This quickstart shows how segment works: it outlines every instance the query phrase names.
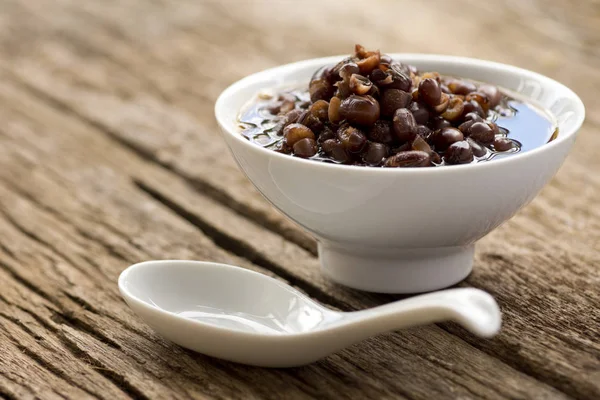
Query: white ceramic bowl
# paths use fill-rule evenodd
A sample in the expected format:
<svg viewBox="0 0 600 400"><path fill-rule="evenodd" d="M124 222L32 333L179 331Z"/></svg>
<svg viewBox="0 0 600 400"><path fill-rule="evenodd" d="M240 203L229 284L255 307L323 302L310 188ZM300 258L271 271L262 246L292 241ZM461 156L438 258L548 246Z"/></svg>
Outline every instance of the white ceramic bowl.
<svg viewBox="0 0 600 400"><path fill-rule="evenodd" d="M241 135L236 121L241 108L262 89L297 83L307 83L314 71L323 65L335 64L342 56L309 60L282 66L251 75L231 85L218 98L215 108L216 117L227 143L240 167L263 195L282 212L308 230L317 238L322 269L334 281L355 288L370 291L396 293L409 293L435 290L457 283L471 272L475 242L515 214L520 208L529 203L557 171L564 160L584 119L584 106L576 94L562 84L536 73L507 65L474 59L447 56L412 54L392 54L392 58L414 65L423 71L433 71L491 83L518 93L551 111L557 118L560 134L552 142L530 151L484 163L433 168L375 168L322 163L289 156L263 148L247 140Z"/></svg>

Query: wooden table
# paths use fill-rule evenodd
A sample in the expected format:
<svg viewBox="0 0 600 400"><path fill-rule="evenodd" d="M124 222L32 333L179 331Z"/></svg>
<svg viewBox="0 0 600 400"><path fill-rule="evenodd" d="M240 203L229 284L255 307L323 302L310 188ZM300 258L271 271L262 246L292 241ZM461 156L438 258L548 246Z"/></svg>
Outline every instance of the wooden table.
<svg viewBox="0 0 600 400"><path fill-rule="evenodd" d="M408 399L481 398L600 399L600 175L600 2L442 1L313 1L308 3L231 1L4 0L0 7L0 395L5 399L241 398L404 398ZM320 275L313 239L270 207L238 170L218 134L212 104L222 89L244 75L283 63L319 56L349 53L355 42L389 51L447 53L491 59L533 69L566 83L582 96L589 114L573 151L557 176L529 206L478 244L475 270L461 286L479 287L494 294L505 314L502 334L491 340L478 339L452 323L391 333L363 342L307 367L282 370L253 368L225 362L187 351L161 339L127 308L119 295L115 280L127 265L142 260L160 258L200 259L230 263L279 277L330 307L346 310L361 309L394 300L394 296L361 293L334 285Z"/></svg>

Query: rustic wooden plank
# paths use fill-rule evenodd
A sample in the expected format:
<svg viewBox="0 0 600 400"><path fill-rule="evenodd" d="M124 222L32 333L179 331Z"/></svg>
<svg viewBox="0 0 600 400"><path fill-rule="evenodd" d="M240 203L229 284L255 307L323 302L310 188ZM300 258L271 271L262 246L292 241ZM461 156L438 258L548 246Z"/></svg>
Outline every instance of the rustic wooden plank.
<svg viewBox="0 0 600 400"><path fill-rule="evenodd" d="M37 26L46 22L51 33L39 60L17 59L15 70L56 96L66 95L65 101L78 95L75 111L88 115L95 123L102 124L123 140L148 156L190 178L201 188L239 211L255 217L304 247L314 252L314 244L266 204L263 200L243 178L230 158L222 157L225 147L217 137L211 107L206 105L206 96L214 99L224 84L248 72L278 63L263 60L259 64L251 53L257 50L247 46L240 49L233 47L230 54L217 46L227 47L227 27L220 27L211 16L213 9L201 11L203 6L187 5L184 13L168 8L160 10L173 20L164 35L153 34L147 24L119 24L124 18L118 7L97 7L95 3L77 2L88 14L65 12L59 25L51 19L29 22ZM429 42L423 26L409 26L421 34L410 35L410 42L401 32L375 36L367 31L366 39L380 38L393 49L419 50L442 51L446 48L455 53L467 53L474 47L469 43L450 47L442 41ZM517 54L497 51L511 43L489 37L483 45L475 46L481 56L531 67L536 65L522 64L523 55L549 48L543 45L520 49ZM570 83L576 79L576 87L587 87L589 80L579 64L575 73L563 63L549 71L563 71L556 77ZM170 88L169 100L193 112L204 124L210 122L210 130L198 125L191 116L152 100L145 93L160 97ZM114 104L112 96L102 101L113 110L129 107L126 113L113 112L105 113L96 106L97 96L107 92L116 96L135 97L133 104ZM467 14L457 27L459 36L472 37L481 24ZM257 35L257 27L269 26L259 10L244 10L243 16L248 13L257 19L254 26L245 27L250 35ZM73 85L95 88L89 93L71 92L55 81L59 76ZM348 43L337 35L329 53L317 48L320 55L347 51ZM283 52L274 55L281 61L315 55L304 48L297 54ZM222 60L224 71L219 76L207 64L216 59ZM69 28L69 34L63 47L54 39L55 34ZM187 30L200 26L213 35L186 35ZM583 143L577 149L589 158L593 157L589 143ZM92 19L85 24L86 34L82 35L79 21L87 17ZM230 65L239 65L239 58L244 60L243 67L231 73ZM207 162L216 167L208 171L197 167ZM431 16L441 25L445 12ZM431 7L424 6L416 10L417 15L430 11ZM260 50L277 45L270 42L260 44ZM280 24L289 22L283 9ZM177 70L180 74L165 74L164 70ZM143 78L138 74L126 72L144 70ZM217 40L216 45L207 42L205 37ZM194 45L204 48L201 53L194 51ZM596 96L587 96L586 102L595 101ZM543 57L535 54L525 61ZM170 80L170 86L163 82L166 75ZM214 35L220 28L226 34ZM190 63L197 68L183 68ZM144 87L147 80L153 83Z"/></svg>
<svg viewBox="0 0 600 400"><path fill-rule="evenodd" d="M238 381L236 390L227 389L231 379L228 373L209 367L208 374L215 382L201 378L206 374L206 366L190 360L181 349L160 341L166 348L161 356L163 364L156 361L157 354L156 338L136 337L128 327L131 323L124 327L102 313L107 309L111 309L110 316L122 314L121 321L131 321L131 315L116 294L116 275L123 266L123 260L108 262L112 256L95 250L94 242L90 241L80 249L73 245L72 252L76 253L85 249L93 257L98 257L104 266L113 266L112 270L105 271L109 277L102 283L90 284L82 275L76 278L76 287L72 287L60 276L56 277L51 265L41 259L36 263L38 267L24 273L21 278L34 287L44 287L48 297L57 297L61 308L60 313L38 316L51 326L53 319L59 318L59 326L76 327L81 330L83 322L85 330L78 335L67 329L69 335L63 334L63 338L79 351L74 354L89 358L95 367L106 371L134 397L153 398L158 395L184 397L187 390L197 393L194 397L209 390L227 397L243 398L257 389L253 389ZM52 237L52 230L59 228L63 240L71 241L74 228L62 225L57 219L36 210L31 203L8 192L2 191L3 210L8 210L18 229L12 226L1 226L2 233L14 238L19 237L19 231L31 232L33 223L41 223L49 229L38 229L36 234L40 240L49 241ZM195 233L185 239L175 233L170 235L174 240L163 254L170 257L190 257L190 253L197 257L208 256L212 249L208 245L202 246L203 238L191 226L187 231ZM30 253L35 244L28 241L26 237L7 245L10 252L21 257L25 251ZM170 229L160 218L161 211L142 201L141 205L149 215L144 216L143 221L154 220L165 229ZM61 194L57 187L45 185L42 179L30 179L28 184L34 184L42 190ZM278 385L288 386L289 393L304 393L299 389L294 390L294 384L282 378ZM203 251L191 251L184 248L179 250L176 241L180 241L186 246L201 248L206 247ZM247 265L243 261L225 256L221 261ZM78 304L71 304L64 296L79 299ZM160 240L150 240L148 246L160 246ZM8 268L14 272L22 272L16 264ZM135 330L148 333L148 328L143 327ZM169 386L161 385L161 378L169 382ZM88 347L80 345L84 339L88 340ZM210 256L219 258L218 251ZM130 226L134 224L128 220L123 221ZM89 310L81 310L81 304ZM103 342L102 347L98 341L98 337ZM275 384L269 389L278 389ZM114 200L110 207L116 207ZM90 270L98 266L88 266ZM127 191L120 188L121 194ZM139 195L132 200L139 200ZM93 303L93 308L86 306ZM61 197L69 197L63 193ZM39 308L33 310L39 313ZM137 325L144 326L136 321Z"/></svg>
<svg viewBox="0 0 600 400"><path fill-rule="evenodd" d="M76 20L68 24L71 36L65 39L72 47L96 51L99 58L106 58L130 68L144 70L147 76L141 79L150 80L169 100L201 114L209 109L196 106L207 98L214 99L226 83L230 83L242 76L270 66L312 57L347 53L355 41L395 52L425 52L476 56L537 70L561 81L582 93L586 104L597 107L599 103L591 90L599 85L598 59L585 53L580 47L540 34L539 29L551 22L556 26L549 35L561 36L577 27L564 21L550 20L530 11L525 2L514 6L500 2L489 4L467 0L450 3L442 0L430 0L418 3L402 1L382 7L363 9L359 15L347 2L331 1L319 6L319 13L310 17L310 33L296 15L296 11L283 1L275 4L244 2L238 3L234 13L226 3L212 1L188 4L182 8L158 3L151 9L143 2L131 5L133 9L162 14L169 22L158 35L150 23L130 24L126 13L116 7L107 7L91 2L75 2L64 15L65 20L86 19L95 34L83 36ZM571 10L563 2L546 2L568 17L586 15L586 6ZM453 15L452 35L438 38L438 28L448 24L448 15ZM599 29L589 29L581 32L580 44L593 41ZM242 29L246 42L228 40ZM398 16L405 8L413 16L398 23ZM336 35L331 34L334 17L347 23L335 25ZM357 30L366 21L378 21L367 29ZM177 75L165 77L164 69L179 71ZM587 13L590 26L598 13ZM219 59L219 70L212 68L215 59ZM316 7L318 2L307 2L307 7ZM294 43L294 49L286 48L286 43ZM310 36L327 40L310 41ZM546 11L550 7L538 7Z"/></svg>
<svg viewBox="0 0 600 400"><path fill-rule="evenodd" d="M38 351L32 343L33 339L28 343L18 342L11 331L20 330L13 321L2 317L2 330L8 333L8 339L5 335L0 342L0 350L4 356L0 360L0 366L4 372L3 379L15 384L20 389L12 390L9 384L4 390L14 396L41 396L51 399L60 399L65 397L86 399L93 398L90 393L77 387L72 381L66 381L47 369L37 355Z"/></svg>
<svg viewBox="0 0 600 400"><path fill-rule="evenodd" d="M97 85L108 90L117 97L128 96L144 93L155 95L160 99L170 101L171 94L165 94L168 90L186 91L187 104L203 119L213 120L212 107L205 107L213 102L223 86L214 74L204 75L202 81L190 92L189 82L185 84L180 80L181 74L164 74L165 62L168 66L181 58L164 52L143 52L138 49L132 49L129 41L122 42L128 32L121 32L120 28L109 23L90 24L88 34L92 42L72 36L75 42L69 43L84 52L79 54L90 63L79 70L82 75L73 75L70 69L74 64L73 55L56 46L65 32L79 26L84 17L95 17L83 11L62 14L63 10L59 9L51 19L39 4L15 3L15 14L24 13L30 16L17 24L12 18L0 27L8 37L36 36L41 33L39 23L43 21L47 30L42 35L49 39L43 43L33 40L39 48L41 57L50 56L55 65L47 65L52 74L71 76L79 86L93 87ZM250 186L228 157L225 164L227 168L215 168L209 180L193 180L202 191L208 191L241 213L248 214L284 236L315 252L316 248L307 234L297 229L295 224L284 218L270 207L255 190L249 195L246 188ZM158 156L166 167L180 168L175 154L186 149L180 146L184 136L197 135L194 127L184 117L169 128L174 134L170 142L163 142L164 136L151 133L152 124L138 125L134 129L148 140L147 146L135 147L143 154L154 157L157 149L162 148ZM214 127L209 135L198 136L205 139L201 145L208 156L220 166L224 143L213 140L218 134ZM102 65L107 62L125 74L141 69L143 65L155 72L149 76L134 74L124 79L107 71ZM134 101L141 106L129 111L137 114L146 113L146 107L157 103L152 96L144 95ZM212 60L204 57L203 66L197 65L189 72L201 73ZM215 18L200 12L201 22L210 21L214 24ZM185 159L189 161L188 167L195 170L192 151ZM4 43L7 53L16 46L8 41ZM115 115L114 123L120 123L119 113L109 113ZM20 63L18 54L11 62ZM71 2L71 8L79 5L75 2ZM185 49L186 45L182 43L178 48ZM173 107L172 112L178 112L177 107ZM16 69L29 68L23 65ZM144 119L154 116L150 113ZM95 6L90 3L83 6ZM212 50L219 51L213 45Z"/></svg>
<svg viewBox="0 0 600 400"><path fill-rule="evenodd" d="M181 179L139 159L98 132L45 106L8 82L0 85L0 117L6 121L6 128L2 130L2 160L14 166L9 174L0 167L0 179L10 185L9 191L0 192L4 211L25 231L31 231L28 220L45 222L36 233L43 242L50 242L52 234L45 226L58 227L62 237L76 243L68 254L78 254L86 250L104 262L86 268L103 271L108 280L94 283L98 289L93 291L87 288L90 277L76 275L76 284L65 291L69 298L58 303L69 310L71 320L84 322L88 329L77 333L73 324L63 324L58 334L96 363L117 373L128 385L128 390L137 389L148 376L181 381L180 386L171 389L182 396L190 381L214 372L216 366L238 384L245 384L244 393L254 393L261 397L270 397L265 391L287 390L291 395L295 389L298 395L338 396L344 393L368 396L405 395L412 398L428 398L432 396L459 395L489 398L504 397L525 397L532 392L560 398L560 393L467 346L460 340L435 327L418 329L370 340L309 367L293 371L265 371L211 360L164 343L138 321L116 299L114 280L125 259L139 257L131 244L121 242L118 235L110 244L112 251L107 250L104 236L95 233L95 223L87 220L87 209L104 216L114 231L125 232L126 237L138 237L149 222L161 227L164 232L149 231L145 239L137 241L140 251L156 247L165 256L209 258L223 261L223 256L202 241L197 230L182 220L173 221L165 209L156 206L130 179L158 186L165 182L174 181L186 185ZM314 264L310 254L231 212L209 198L199 199L197 193L187 188L193 199L208 201L212 210L231 224L259 235L269 235L274 254L300 255ZM49 280L49 276L35 277L41 271L33 270L25 279L57 292L62 278L43 285L38 279ZM360 307L368 296L348 291L347 297L351 307ZM9 251L20 258L31 243L7 244ZM188 251L169 248L177 243L189 243L201 242ZM148 370L157 354L157 345L166 366L159 362L154 370ZM252 382L274 380L273 386L256 387ZM285 267L291 276L296 267L287 257ZM161 393L165 388L158 386L141 393ZM14 229L5 231L5 235L20 236ZM334 285L324 282L320 285L335 291ZM174 366L179 366L176 374L167 372ZM190 368L194 374L178 375ZM20 203L20 210L14 211L14 203ZM125 354L130 358L122 359L117 354ZM248 266L247 262L236 261L243 266ZM85 152L73 151L86 148Z"/></svg>
<svg viewBox="0 0 600 400"><path fill-rule="evenodd" d="M184 112L162 104L157 100L145 102L142 108L138 102L132 105L129 98L124 101L113 95L99 94L96 90L92 92L77 86L65 75L66 83L57 81L55 74L51 76L38 68L29 67L27 75L21 75L29 84L41 89L95 124L102 124L114 134L127 140L135 141L135 146L141 148L149 143L158 143L162 155L164 147L168 149L167 138L179 143L173 153L182 157L178 160L188 159L190 165L196 165L219 162L217 170L227 171L227 176L240 176L229 159L221 162L217 155L210 155L201 160L197 157L219 150L212 138L202 136L202 127ZM548 363L548 352L539 352L536 328L518 317L523 304L513 299L510 293L514 290L513 285L531 277L517 279L506 288L505 300L512 304L512 313L517 323L514 330L501 342L496 346L482 346L475 341L470 342L506 360L513 366L524 370L548 382L557 381L562 389L575 393L597 393L598 387L594 384L587 383L587 377L577 373L583 366L596 366L595 359L584 354L578 359L578 345L564 347L565 338L553 338L556 349L554 353L556 363ZM477 258L497 269L488 282L475 275L468 282L476 286L490 287L498 278L503 283L507 280L499 268L500 264L495 258L484 255ZM574 304L582 304L582 308L593 311L597 300L593 295L582 303L576 303L574 299L564 298L560 304L564 306L562 310L575 317L581 316ZM555 191L550 201L556 203L556 207L550 207L544 212L545 216L565 214L561 211L564 202L557 203L563 196L562 191ZM518 344L522 346L523 337L527 338L525 355L505 351L505 344L512 348ZM561 282L566 277L558 274L554 280L546 280L538 297L557 282ZM574 173L569 173L569 180L582 180L586 170L579 167L573 167ZM585 271L587 265L594 265L596 259L588 252L587 257L577 266ZM562 246L564 252L568 250L564 242L547 243L542 249L555 249ZM197 175L199 168L181 167L188 178ZM204 149L192 157L182 149L195 147ZM541 218L538 211L532 218L526 218L524 225L529 226ZM515 257L523 256L513 246L501 250L507 252L511 251ZM543 277L544 265L538 265L538 272L534 272L532 276L539 275ZM506 238L501 235L501 242L510 241L513 235L508 233ZM185 134L191 130L198 133L199 139ZM594 140L594 136L583 133L584 140ZM313 272L306 278L312 280L319 276ZM590 198L586 197L580 205L584 208ZM578 380L582 386L573 385L571 379ZM587 270L587 277L593 276L593 270ZM204 175L211 175L213 170L205 170ZM594 195L596 189L587 192L590 197ZM536 258L529 258L525 263L535 262ZM171 132L175 135L164 136L165 131ZM553 332L557 328L550 325L548 329ZM71 67L69 74L75 73L75 67ZM83 64L77 67L82 70L88 64ZM164 164L159 155L154 158ZM518 243L517 249L523 249L522 243ZM564 362L575 358L576 363ZM545 308L537 311L543 316ZM563 368L558 371L555 367L560 364ZM523 330L528 331L529 335L523 336ZM495 242L493 235L487 241ZM590 341L584 335L582 342ZM594 283L588 281L586 288ZM206 143L197 143L205 138ZM492 293L499 290L492 287ZM529 229L524 232L530 236ZM76 103L68 99L77 99ZM110 62L105 67L110 69ZM562 230L561 225L555 230ZM189 142L194 145L185 146ZM570 321L560 320L568 324ZM147 154L147 148L142 149ZM568 219L562 223L569 223ZM530 272L531 268L524 270Z"/></svg>
<svg viewBox="0 0 600 400"><path fill-rule="evenodd" d="M84 248L93 259L99 261L98 265L80 264L91 270L99 270L103 266L112 266L113 270L101 285L83 276L74 277L76 284L64 278L64 274L58 273L55 267L59 266L63 271L74 267L66 264L60 256L52 252L41 258L45 248L38 248L39 243L24 232L32 232L32 224L42 224L49 229L33 228L40 241L50 241L56 228L63 233L59 238L70 243L73 252L83 251L75 244L71 243L73 228L62 225L59 220L38 210L29 202L4 190L2 194L3 210L9 210L14 223L7 223L4 219L0 229L6 236L14 238L12 242L5 245L16 258L15 262L3 264L3 268L20 277L18 282L26 282L26 286L56 303L57 310L53 312L41 307L31 307L28 300L18 301L10 297L15 302L43 322L34 332L41 336L57 335L65 344L61 350L65 354L73 353L74 357L86 359L96 369L100 371L134 397L149 398L170 394L184 399L185 388L175 384L176 378L167 386L158 379L162 376L170 376L168 365L158 368L152 365L156 357L156 345L147 339L133 340L136 336L108 318L94 317L94 311L101 313L106 307L113 310L110 315L119 316L122 321L131 320L131 314L127 312L115 289L116 275L123 265L122 259L116 261L110 255L94 251L94 244L91 240ZM88 337L92 349L97 348L92 345L102 339L106 354L103 359L97 359L96 354L73 346L72 337L60 333L64 325L79 328L83 337ZM40 359L45 359L51 371L66 367L72 375L72 380L81 381L81 371L69 360L51 360L47 350L38 348ZM132 353L141 358L140 363L148 363L150 371L142 369L123 355ZM202 393L203 389L196 383L187 383L187 388ZM36 262L23 263L31 255L38 255ZM117 355L109 353L116 347L125 349ZM80 305L95 304L91 310L82 310ZM56 384L55 379L47 379L51 388ZM19 264L33 266L25 271ZM189 239L202 240L201 235ZM226 386L222 386L222 393L227 393ZM70 298L86 300L74 302ZM117 340L125 341L122 347ZM173 244L175 255L178 248ZM194 368L189 368L190 373L194 373ZM12 370L18 365L12 364ZM27 336L25 331L21 336Z"/></svg>
<svg viewBox="0 0 600 400"><path fill-rule="evenodd" d="M0 316L6 344L13 349L1 349L5 355L0 362L0 369L7 372L8 376L19 373L13 366L19 365L22 372L18 377L21 382L20 387L29 387L34 390L36 395L42 397L56 388L60 389L68 397L112 399L119 399L128 398L122 391L111 382L107 380L91 366L64 349L59 340L42 326L29 314L15 305L4 302L0 305ZM0 274L3 280L3 293L8 289L10 278L3 270ZM39 369L44 369L43 373L37 373Z"/></svg>
<svg viewBox="0 0 600 400"><path fill-rule="evenodd" d="M600 31L597 24L600 17L600 5L597 1L591 0L579 3L577 7L573 7L568 3L560 1L525 2L514 0L502 2L478 2L470 0L469 5L478 6L489 15L493 15L500 21L510 21L514 24L518 24L521 28L550 42L558 44L570 53L562 55L567 59L571 54L576 55L578 60L581 56L588 57L590 61L598 61L600 56L598 44L600 44Z"/></svg>
<svg viewBox="0 0 600 400"><path fill-rule="evenodd" d="M2 51L12 56L6 67L20 73L21 79L92 122L109 128L110 132L153 159L173 169L239 211L258 219L268 217L272 228L310 249L312 245L302 236L297 237L255 192L240 180L241 176L231 161L221 157L225 147L217 140L208 103L226 83L250 71L293 59L346 52L351 39L396 50L449 52L475 55L515 63L545 72L570 84L583 95L593 120L597 119L595 89L599 82L588 59L570 66L571 57L560 58L563 48L541 39L530 40L527 30L510 28L498 39L498 27L506 21L499 17L493 30L486 13L465 12L453 29L455 34L431 41L430 27L446 25L446 1L409 7L416 18L389 25L395 13L361 9L361 18L351 8L335 3L324 5L312 21L314 38L328 31L334 16L347 22L329 44L314 48L315 41L302 41L296 53L285 51L285 43L297 42L298 35L308 33L281 4L269 5L269 13L262 7L250 8L249 3L236 4L235 13L226 5L187 4L181 8L134 3L126 11L121 7L103 7L91 2L73 2L50 17L30 9L36 18L15 18L3 25ZM463 338L516 366L581 398L598 393L592 378L597 371L597 351L591 361L574 349L594 349L595 337L586 328L586 322L597 320L597 295L593 289L599 278L592 267L598 264L597 208L590 207L598 193L598 181L587 172L598 163L594 155L598 140L588 124L575 149L577 160L571 157L555 181L527 210L484 241L478 252L478 268L468 283L487 288L499 296L513 331L502 335L498 344L489 345L460 334ZM131 23L145 9L169 22L156 32L152 15L142 23ZM228 40L240 28L248 35L248 42ZM540 352L537 329L551 337ZM197 166L213 163L217 167L204 175ZM454 37L481 37L479 44L470 41L458 42ZM208 69L216 56L222 62L218 72ZM372 33L354 29L362 23L374 27ZM231 17L232 23L224 24L214 15ZM558 274L549 277L547 265L553 265ZM523 313L533 302L543 307ZM551 308L553 321L541 320ZM274 13L281 17L272 24L267 19ZM265 27L282 34L264 35ZM26 40L34 49L16 46ZM551 235L540 235L540 229L550 229ZM192 209L192 213L202 218L204 214ZM430 24L421 24L425 14ZM566 189L578 194L565 196ZM568 318L557 314L564 310ZM187 207L179 200L175 205ZM453 325L445 328L457 332ZM573 292L574 285L581 293Z"/></svg>
<svg viewBox="0 0 600 400"><path fill-rule="evenodd" d="M124 304L114 296L116 275L114 271L103 285L93 287L82 277L77 278L77 288L63 289L69 286L60 275L52 279L51 265L40 260L30 273L35 276L20 277L34 287L42 286L51 293L46 294L60 302L60 312L37 316L49 326L54 326L54 318L60 330L57 334L69 345L69 350L79 357L89 359L94 368L102 370L134 397L153 398L157 396L185 398L187 390L195 393L194 398L211 389L212 397L245 398L268 389L278 393L285 388L289 394L297 398L304 393L302 385L294 384L296 378L283 376L273 382L254 389L242 379L232 380L231 372L219 367L219 363L193 354L187 356L186 352L151 335L150 339L135 333L141 331L148 335L148 329L140 322L119 323L103 314L103 309L113 309L110 315L127 314L121 319L128 321L132 319ZM14 210L14 202L20 202L20 212L10 212L17 224L25 230L29 230L24 220L28 217L37 222L54 222L49 227L56 228L60 221L45 221L42 214L25 201L2 191L3 209ZM311 390L318 390L319 383L331 385L334 381L325 374L307 374L306 380L311 383ZM20 247L30 252L36 244L27 242L26 237L9 244L9 251L21 258ZM0 230L14 238L19 238L19 231L3 225ZM66 359L51 368L73 367ZM356 377L364 382L364 390L370 390L369 377ZM52 235L47 232L37 232L40 238L47 239ZM88 249L102 261L102 254L95 253L91 242ZM79 300L76 305L61 296L69 296ZM21 272L17 265L11 265L8 270ZM185 242L198 241L198 236L191 236ZM49 384L56 385L56 379L47 378ZM222 260L235 263L235 259L226 258ZM9 365L11 370L17 367L14 363ZM120 263L112 262L112 266L119 267ZM82 304L88 309L82 310L78 305ZM39 307L30 311L40 313ZM373 392L383 394L386 389ZM148 210L156 216L157 210ZM77 370L73 379L79 378ZM170 382L167 387L160 382ZM47 353L39 357L50 357ZM80 333L74 333L75 326ZM227 387L235 384L235 389ZM49 187L40 185L44 190ZM93 308L86 306L94 303ZM176 250L172 256L178 256ZM157 348L157 342L163 345Z"/></svg>

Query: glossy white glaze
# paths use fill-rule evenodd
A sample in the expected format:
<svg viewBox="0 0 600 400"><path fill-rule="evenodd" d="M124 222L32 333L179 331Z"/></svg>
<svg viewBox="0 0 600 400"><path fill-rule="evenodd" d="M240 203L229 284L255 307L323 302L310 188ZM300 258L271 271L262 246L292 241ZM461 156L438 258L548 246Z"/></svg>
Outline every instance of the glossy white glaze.
<svg viewBox="0 0 600 400"><path fill-rule="evenodd" d="M393 54L394 58L415 65L421 70L465 77L498 85L523 95L556 115L559 127L558 139L531 151L484 163L435 168L391 169L348 166L315 162L278 153L253 144L241 136L236 122L240 109L260 90L297 82L306 82L318 67L337 62L342 56L304 61L275 68L246 77L226 89L217 100L215 112L224 137L240 167L263 195L285 214L315 235L320 243L322 266L331 278L348 286L371 291L405 293L433 290L448 286L464 278L470 272L465 270L465 258L471 257L473 244L513 215L533 198L557 171L564 160L584 119L584 107L581 101L570 89L555 81L533 72L506 65L473 59L437 55ZM419 274L419 260L428 273Z"/></svg>
<svg viewBox="0 0 600 400"><path fill-rule="evenodd" d="M203 262L166 260L139 263L126 269L119 278L119 288L128 305L159 334L179 345L208 355L242 363L270 367L290 367L310 363L352 344L382 332L448 320L454 320L480 336L491 337L500 330L501 316L497 305L490 295L478 289L453 289L412 298L357 312L337 312L322 306L290 286L265 275L233 266Z"/></svg>

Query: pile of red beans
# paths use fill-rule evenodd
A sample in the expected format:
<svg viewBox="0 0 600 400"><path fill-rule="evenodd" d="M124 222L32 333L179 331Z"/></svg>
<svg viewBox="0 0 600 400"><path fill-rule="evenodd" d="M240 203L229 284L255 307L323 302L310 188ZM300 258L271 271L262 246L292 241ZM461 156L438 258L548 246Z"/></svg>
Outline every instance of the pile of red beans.
<svg viewBox="0 0 600 400"><path fill-rule="evenodd" d="M332 67L324 68L316 72L309 84L310 102L301 103L295 96L280 95L270 106L271 112L279 117L278 134L284 137L275 145L275 150L299 157L345 164L392 167L423 167L453 164L464 164L483 160L492 153L511 151L515 145L490 118L490 110L499 110L507 99L495 86L441 76L435 72L419 73L416 68L396 61L378 51L368 51L356 44L355 53Z"/></svg>

